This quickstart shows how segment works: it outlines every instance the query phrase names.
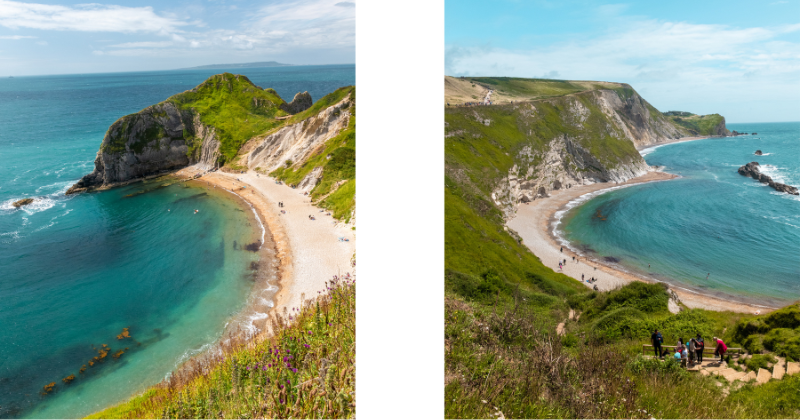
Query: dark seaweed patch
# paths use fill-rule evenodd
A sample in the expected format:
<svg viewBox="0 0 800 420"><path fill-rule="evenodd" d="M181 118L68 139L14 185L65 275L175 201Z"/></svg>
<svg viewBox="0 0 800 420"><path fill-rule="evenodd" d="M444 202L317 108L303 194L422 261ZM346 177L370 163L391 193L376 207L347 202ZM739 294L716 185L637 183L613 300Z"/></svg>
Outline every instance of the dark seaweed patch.
<svg viewBox="0 0 800 420"><path fill-rule="evenodd" d="M256 252L260 249L261 245L261 243L262 242L258 241L250 244L248 244L244 247L246 251Z"/></svg>
<svg viewBox="0 0 800 420"><path fill-rule="evenodd" d="M602 258L607 262L615 263L619 263L620 261L618 258L609 256L604 257Z"/></svg>
<svg viewBox="0 0 800 420"><path fill-rule="evenodd" d="M201 198L205 196L208 196L208 193L204 192L196 194L190 196L181 198L172 202L175 204L185 201L193 200Z"/></svg>

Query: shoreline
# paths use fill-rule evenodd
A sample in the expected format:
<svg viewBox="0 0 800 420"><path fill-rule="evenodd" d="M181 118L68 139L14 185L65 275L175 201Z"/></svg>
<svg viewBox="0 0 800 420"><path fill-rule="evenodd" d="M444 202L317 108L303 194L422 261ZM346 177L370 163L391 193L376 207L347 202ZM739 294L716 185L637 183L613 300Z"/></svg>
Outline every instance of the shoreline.
<svg viewBox="0 0 800 420"><path fill-rule="evenodd" d="M284 315L303 305L306 299L310 299L326 288L326 283L336 275L340 277L356 273L350 262L355 252L355 232L351 229L353 225L337 222L322 209L311 204L310 198L302 193L283 184L277 184L274 178L251 171L244 174L213 172L194 178L200 170L188 166L175 174L191 181L226 190L251 208L270 238L261 244L260 254L267 248L271 248L272 259L259 266L256 274L257 278L269 278L271 274L275 281L267 284L276 292L271 296L271 306L260 312L253 307L260 303L251 298L261 291L256 284L248 299L248 304L234 319L248 312L255 318L250 320L257 331L251 331L261 335L270 333L268 319L272 311ZM339 237L348 238L346 242L337 241ZM317 220L310 220L307 215L313 215ZM283 207L278 207L278 202L283 202ZM258 320L263 320L263 324L257 325Z"/></svg>
<svg viewBox="0 0 800 420"><path fill-rule="evenodd" d="M560 221L560 217L571 207L567 207L570 202L588 194L597 194L587 198L586 201L611 190L649 182L662 182L680 177L676 175L657 171L653 171L619 184L598 183L587 185L580 185L567 189L552 192L550 197L537 199L525 205L518 205L516 216L505 224L514 230L523 238L523 242L542 262L546 266L558 272L558 260L567 258L567 264L561 272L579 281L581 274L591 277L595 277L599 280L591 285L581 281L588 289L595 285L601 291L607 291L637 281L648 283L654 283L659 281L619 269L590 257L585 256L560 242L554 229ZM762 314L777 309L728 299L691 290L671 283L666 283L686 307L718 311L730 311L755 314L757 312ZM578 263L570 261L572 256L577 257ZM690 140L682 139L660 145ZM564 252L559 251L563 245Z"/></svg>
<svg viewBox="0 0 800 420"><path fill-rule="evenodd" d="M635 146L636 150L640 151L651 148L654 148L666 145L685 142L690 141L707 139L712 138L722 138L722 136L695 136L693 137L684 137L677 139L671 139L667 141L658 143L645 145Z"/></svg>

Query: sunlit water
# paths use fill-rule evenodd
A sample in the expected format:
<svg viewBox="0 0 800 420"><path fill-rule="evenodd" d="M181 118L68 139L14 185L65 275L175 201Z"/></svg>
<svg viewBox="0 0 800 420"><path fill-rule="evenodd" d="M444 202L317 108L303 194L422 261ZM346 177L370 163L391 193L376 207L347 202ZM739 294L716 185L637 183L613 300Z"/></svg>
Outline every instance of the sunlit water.
<svg viewBox="0 0 800 420"><path fill-rule="evenodd" d="M577 206L565 214L559 229L565 239L586 254L609 261L625 269L682 287L735 300L776 307L800 300L800 197L779 192L737 172L738 167L752 161L760 162L762 171L778 182L800 187L800 123L763 123L759 124L728 124L730 130L759 134L736 137L708 139L668 145L641 151L649 165L666 166L666 171L680 175L680 179L639 185L608 192ZM753 155L760 148L764 156Z"/></svg>
<svg viewBox="0 0 800 420"><path fill-rule="evenodd" d="M241 246L259 239L250 210L233 201L225 192L162 182L139 183L107 191L66 197L63 191L93 168L93 160L107 127L118 118L193 87L222 70L181 71L35 77L0 79L0 214L0 417L81 417L122 400L159 381L189 356L197 353L219 338L225 327L244 306L253 288L251 263L259 257ZM315 66L229 70L247 76L260 87L271 87L289 101L298 91L309 91L315 100L339 87L354 84L354 66ZM102 363L87 366L105 343L112 349ZM26 197L36 198L36 203L21 209L12 208L11 202ZM56 382L55 391L42 397L43 385ZM127 326L133 338L115 338ZM61 379L74 373L76 380L66 386ZM127 347L127 351L116 360L112 354Z"/></svg>

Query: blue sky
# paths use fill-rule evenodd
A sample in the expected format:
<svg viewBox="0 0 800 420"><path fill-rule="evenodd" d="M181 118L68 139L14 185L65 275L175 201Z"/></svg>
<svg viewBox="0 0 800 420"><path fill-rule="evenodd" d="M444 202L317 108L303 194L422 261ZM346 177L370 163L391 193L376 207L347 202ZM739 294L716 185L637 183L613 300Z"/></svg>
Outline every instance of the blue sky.
<svg viewBox="0 0 800 420"><path fill-rule="evenodd" d="M800 0L727 1L644 1L633 3L611 3L599 1L525 1L521 0L475 1L445 0L445 70L447 75L486 75L612 81L629 83L658 110L683 110L701 114L720 113L730 122L799 121L800 115Z"/></svg>
<svg viewBox="0 0 800 420"><path fill-rule="evenodd" d="M159 0L121 0L103 4L57 0L0 0L0 77L11 75L62 74L174 69L208 64L274 61L291 64L334 64L355 62L355 0Z"/></svg>

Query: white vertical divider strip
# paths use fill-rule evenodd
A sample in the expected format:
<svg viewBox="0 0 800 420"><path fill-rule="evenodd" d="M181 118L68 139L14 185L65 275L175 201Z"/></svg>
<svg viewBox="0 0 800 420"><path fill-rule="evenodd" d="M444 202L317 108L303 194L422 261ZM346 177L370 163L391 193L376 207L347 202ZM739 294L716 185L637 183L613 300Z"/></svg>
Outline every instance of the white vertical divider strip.
<svg viewBox="0 0 800 420"><path fill-rule="evenodd" d="M363 419L442 418L444 413L444 177L443 109L444 43L444 2L440 0L376 1L356 2L357 182L357 313L356 416Z"/></svg>

